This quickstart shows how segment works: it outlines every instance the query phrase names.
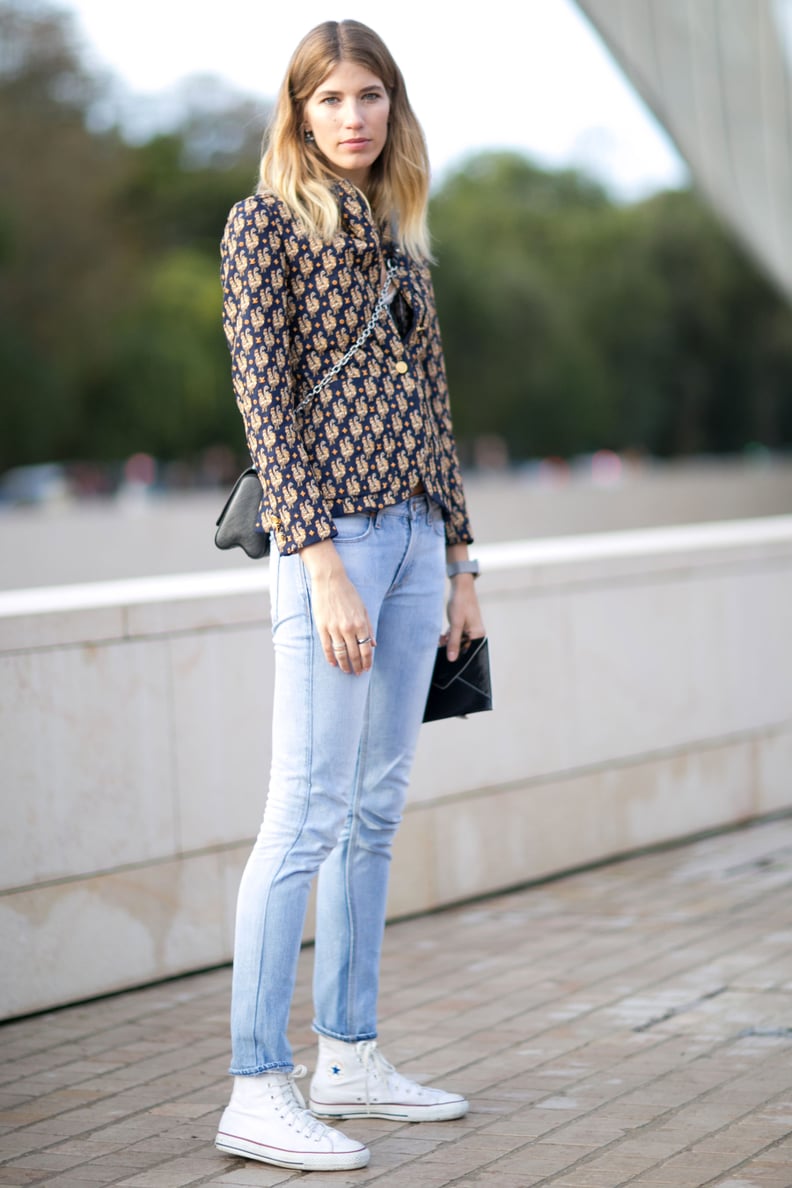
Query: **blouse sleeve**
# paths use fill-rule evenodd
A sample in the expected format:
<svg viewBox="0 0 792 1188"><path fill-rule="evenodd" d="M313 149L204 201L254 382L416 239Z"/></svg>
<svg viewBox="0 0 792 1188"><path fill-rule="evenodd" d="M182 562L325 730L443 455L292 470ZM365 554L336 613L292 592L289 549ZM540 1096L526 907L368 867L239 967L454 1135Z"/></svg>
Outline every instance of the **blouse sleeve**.
<svg viewBox="0 0 792 1188"><path fill-rule="evenodd" d="M221 244L221 271L223 291L223 327L231 355L234 392L244 423L248 447L264 491L261 528L272 527L280 553L288 555L337 533L313 473L294 420L294 381L290 366L289 263L284 247L284 223L277 207L256 196L238 203L230 212Z"/></svg>
<svg viewBox="0 0 792 1188"><path fill-rule="evenodd" d="M424 270L424 279L428 295L428 353L426 363L426 371L430 386L433 413L438 427L442 466L451 502L449 517L446 522L446 540L448 544L473 543L473 537L469 519L452 423L449 395L440 329L431 277L428 266Z"/></svg>

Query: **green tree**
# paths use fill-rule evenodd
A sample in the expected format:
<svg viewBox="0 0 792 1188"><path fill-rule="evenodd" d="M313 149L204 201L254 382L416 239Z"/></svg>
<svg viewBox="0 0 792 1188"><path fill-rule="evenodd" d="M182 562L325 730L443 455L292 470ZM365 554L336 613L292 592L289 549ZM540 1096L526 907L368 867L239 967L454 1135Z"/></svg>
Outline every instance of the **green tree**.
<svg viewBox="0 0 792 1188"><path fill-rule="evenodd" d="M242 442L221 332L218 242L231 204L254 187L263 115L260 105L210 78L185 80L174 98L180 121L171 133L152 134L139 144L128 143L116 127L97 131L97 112L112 110L109 84L85 69L71 18L55 9L0 0L0 202L0 469L27 462L78 459L113 460L135 448L174 457L224 440L238 448Z"/></svg>
<svg viewBox="0 0 792 1188"><path fill-rule="evenodd" d="M95 390L89 419L104 452L114 457L142 449L165 459L189 458L213 443L224 442L243 447L241 424L231 390L228 354L221 327L221 295L216 263L192 248L176 248L149 266L138 302L124 314L114 333L116 346L110 369L100 388Z"/></svg>
<svg viewBox="0 0 792 1188"><path fill-rule="evenodd" d="M432 212L439 260L435 274L457 429L463 439L496 432L508 442L513 457L635 447L664 455L741 449L753 439L777 448L790 443L792 375L792 312L693 193L673 191L627 207L614 204L599 188L573 172L548 174L515 154L480 155L465 164L435 195Z"/></svg>
<svg viewBox="0 0 792 1188"><path fill-rule="evenodd" d="M80 393L83 378L105 354L107 320L122 293L129 263L114 235L108 214L121 163L122 147L116 134L97 135L86 126L86 112L101 88L82 68L71 21L62 14L5 3L0 4L0 195L0 366L3 378L3 399L0 414L0 466L67 455L78 436Z"/></svg>
<svg viewBox="0 0 792 1188"><path fill-rule="evenodd" d="M547 453L572 453L595 447L611 421L610 396L601 359L579 323L574 271L574 243L587 224L609 208L603 189L573 171L549 174L514 153L496 153L476 156L446 182L433 201L431 211L438 259L435 282L446 348L456 427L463 439L496 432L507 440L515 458Z"/></svg>
<svg viewBox="0 0 792 1188"><path fill-rule="evenodd" d="M113 106L111 83L86 70L70 17L45 5L0 0L0 387L0 467L47 460L114 460L142 450L166 459L188 458L217 443L244 448L221 328L218 244L230 205L255 187L263 106L213 78L189 78L170 96L171 129L131 139L106 123ZM753 440L778 448L792 443L792 312L693 193L662 194L629 207L615 204L601 187L577 171L546 172L516 153L495 152L472 156L433 195L431 217L438 259L435 276L457 432L464 445L483 435L500 434L515 459L632 446L663 454L740 449Z"/></svg>

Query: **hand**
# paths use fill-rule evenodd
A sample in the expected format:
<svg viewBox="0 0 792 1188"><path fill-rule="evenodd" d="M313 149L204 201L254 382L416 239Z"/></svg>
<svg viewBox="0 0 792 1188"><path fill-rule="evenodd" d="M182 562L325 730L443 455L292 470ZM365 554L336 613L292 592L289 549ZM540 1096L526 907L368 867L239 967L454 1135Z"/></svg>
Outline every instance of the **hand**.
<svg viewBox="0 0 792 1188"><path fill-rule="evenodd" d="M311 601L313 618L327 662L347 673L360 674L371 669L375 641L367 610L354 585L349 578L336 548L331 540L325 540L301 550L301 558L311 577Z"/></svg>
<svg viewBox="0 0 792 1188"><path fill-rule="evenodd" d="M456 660L462 647L466 646L470 640L484 637L486 634L475 588L475 578L470 574L459 574L450 580L451 592L447 607L449 630L441 637L440 644L446 644L447 657L450 662Z"/></svg>

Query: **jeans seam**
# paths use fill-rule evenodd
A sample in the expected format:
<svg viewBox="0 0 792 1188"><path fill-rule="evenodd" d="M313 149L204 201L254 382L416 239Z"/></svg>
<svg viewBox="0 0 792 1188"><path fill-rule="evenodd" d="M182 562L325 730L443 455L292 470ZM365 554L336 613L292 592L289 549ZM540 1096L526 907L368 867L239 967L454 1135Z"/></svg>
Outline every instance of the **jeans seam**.
<svg viewBox="0 0 792 1188"><path fill-rule="evenodd" d="M269 884L261 925L262 935L266 933L267 918L273 889L295 846L302 835L309 812L312 790L314 724L313 719L313 665L315 657L315 644L312 614L310 608L310 591L308 591L308 618L311 629L309 633L308 644L310 655L307 703L310 719L309 740L306 757L306 769L307 777L303 811L299 826L295 831L291 846L284 854L280 863ZM253 1033L255 1038L257 1032L256 1023L259 1017L262 988L265 982L263 975L263 968L266 957L263 944L261 950L254 1011L253 1016Z"/></svg>
<svg viewBox="0 0 792 1188"><path fill-rule="evenodd" d="M355 952L357 940L357 933L353 902L350 892L349 865L355 850L356 840L359 833L359 813L364 771L369 740L370 707L367 697L364 713L364 719L359 742L354 786L350 807L351 826L347 844L347 850L344 871L344 889L350 941L349 942L346 1005L346 1029L348 1034L350 1029L350 1019L353 1014L352 1004L356 988L354 972L355 968Z"/></svg>

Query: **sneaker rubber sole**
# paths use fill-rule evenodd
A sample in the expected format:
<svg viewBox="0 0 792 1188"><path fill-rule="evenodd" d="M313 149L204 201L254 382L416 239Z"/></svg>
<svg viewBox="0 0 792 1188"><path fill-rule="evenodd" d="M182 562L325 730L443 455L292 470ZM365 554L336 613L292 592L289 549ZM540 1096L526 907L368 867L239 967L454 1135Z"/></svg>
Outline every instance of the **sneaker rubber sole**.
<svg viewBox="0 0 792 1188"><path fill-rule="evenodd" d="M221 1131L216 1135L215 1144L216 1148L224 1153L245 1158L252 1159L268 1164L293 1170L314 1171L351 1170L367 1166L370 1159L370 1151L362 1144L359 1149L347 1152L288 1151L241 1136Z"/></svg>
<svg viewBox="0 0 792 1188"><path fill-rule="evenodd" d="M463 1098L446 1103L421 1105L408 1105L403 1103L373 1102L367 1106L365 1102L339 1102L327 1103L311 1098L309 1102L309 1108L314 1115L322 1119L342 1119L364 1117L387 1120L419 1122L424 1121L444 1121L461 1118L467 1114L470 1104Z"/></svg>

